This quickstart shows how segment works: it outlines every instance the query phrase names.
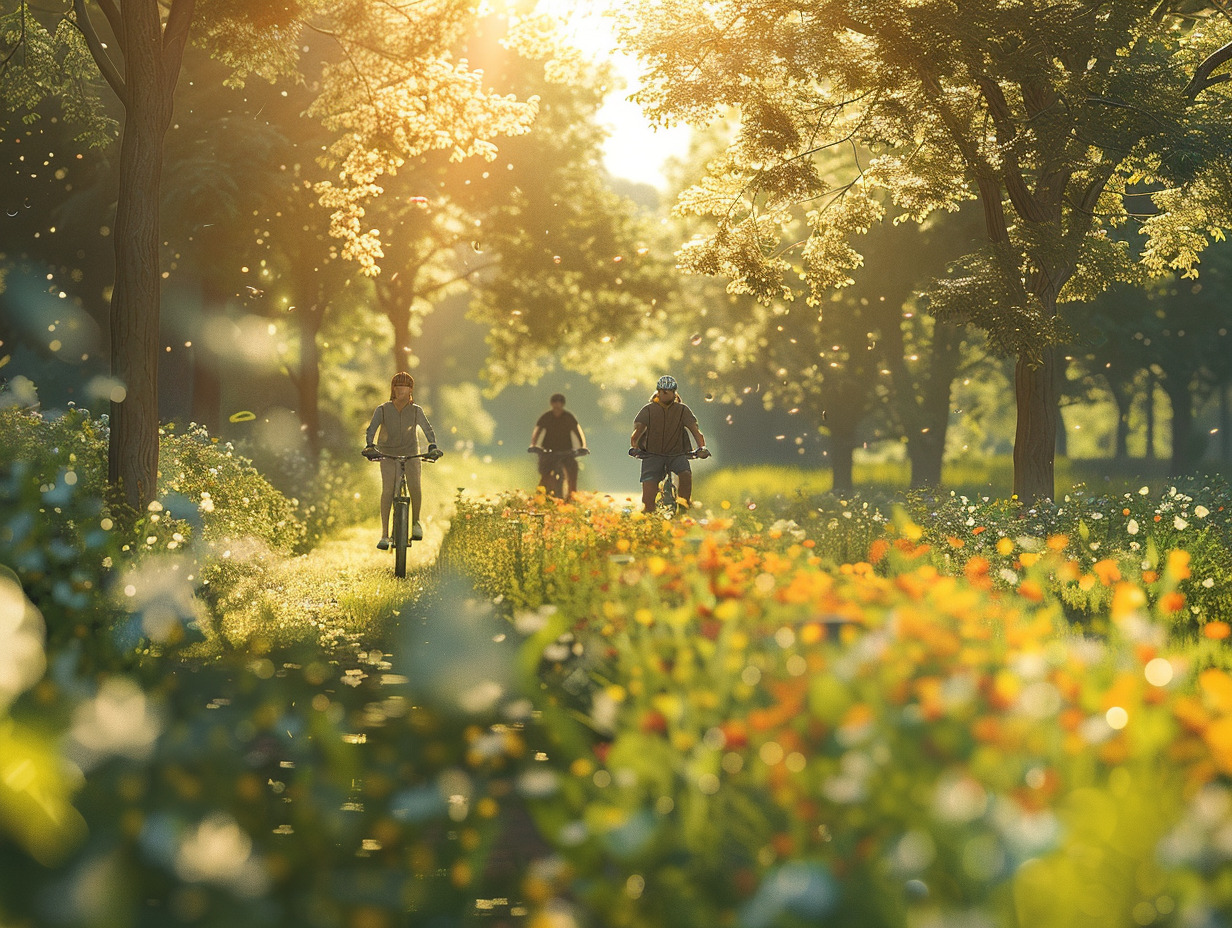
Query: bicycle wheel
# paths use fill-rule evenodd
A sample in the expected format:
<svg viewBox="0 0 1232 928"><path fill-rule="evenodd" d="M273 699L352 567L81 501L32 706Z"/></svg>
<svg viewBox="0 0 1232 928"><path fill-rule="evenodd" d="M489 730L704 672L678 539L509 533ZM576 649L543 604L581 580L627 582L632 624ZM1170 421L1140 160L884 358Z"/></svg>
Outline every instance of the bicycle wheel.
<svg viewBox="0 0 1232 928"><path fill-rule="evenodd" d="M407 550L410 544L409 537L410 532L409 515L409 498L398 498L394 500L393 517L393 539L395 551L395 577L402 578L406 576Z"/></svg>
<svg viewBox="0 0 1232 928"><path fill-rule="evenodd" d="M665 518L671 518L675 515L676 505L676 492L674 478L670 470L662 483L659 501L659 507L664 514Z"/></svg>

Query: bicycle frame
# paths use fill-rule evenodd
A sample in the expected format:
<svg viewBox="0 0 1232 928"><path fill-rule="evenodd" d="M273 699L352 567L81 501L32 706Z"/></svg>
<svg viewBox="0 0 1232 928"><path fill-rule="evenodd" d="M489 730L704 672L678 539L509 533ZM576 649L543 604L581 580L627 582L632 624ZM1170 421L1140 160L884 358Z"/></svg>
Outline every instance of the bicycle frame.
<svg viewBox="0 0 1232 928"><path fill-rule="evenodd" d="M675 475L669 468L660 483L656 501L656 508L664 513L665 518L673 518L676 514L677 501ZM640 459L646 457L676 458L682 455L669 455L646 451L641 451L637 456ZM711 455L701 455L699 448L682 454L691 460L702 459Z"/></svg>
<svg viewBox="0 0 1232 928"><path fill-rule="evenodd" d="M540 461L540 485L544 488L548 495L563 499L565 498L564 489L567 475L563 465L565 460L584 456L589 453L589 449L584 448L572 449L568 451L550 451L533 445L527 452L539 455Z"/></svg>
<svg viewBox="0 0 1232 928"><path fill-rule="evenodd" d="M368 456L369 461L392 460L398 462L399 469L391 511L393 547L395 554L395 576L402 579L406 574L406 559L407 551L412 544L411 533L410 507L411 503L406 473L406 465L409 460L421 459L434 464L437 458L432 452L413 455L388 455L381 453Z"/></svg>

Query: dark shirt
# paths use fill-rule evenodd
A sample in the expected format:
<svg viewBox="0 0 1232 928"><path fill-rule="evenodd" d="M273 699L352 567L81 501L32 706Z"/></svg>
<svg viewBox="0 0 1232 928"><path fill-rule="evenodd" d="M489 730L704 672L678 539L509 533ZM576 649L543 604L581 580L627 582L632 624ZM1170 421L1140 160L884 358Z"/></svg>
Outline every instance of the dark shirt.
<svg viewBox="0 0 1232 928"><path fill-rule="evenodd" d="M686 429L697 425L697 419L688 406L678 399L666 408L653 399L639 411L634 421L647 427L639 443L647 451L658 454L671 455L687 453L693 449Z"/></svg>
<svg viewBox="0 0 1232 928"><path fill-rule="evenodd" d="M541 441L541 446L550 451L565 451L572 450L573 446L571 436L577 433L580 446L581 440L578 421L570 412L565 411L558 417L549 410L538 419L536 426L544 431Z"/></svg>

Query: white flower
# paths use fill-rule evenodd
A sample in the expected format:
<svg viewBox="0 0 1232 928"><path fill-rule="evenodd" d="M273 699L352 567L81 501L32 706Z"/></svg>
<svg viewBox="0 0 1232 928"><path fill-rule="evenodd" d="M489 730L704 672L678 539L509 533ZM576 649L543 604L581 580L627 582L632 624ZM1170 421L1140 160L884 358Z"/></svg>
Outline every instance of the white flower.
<svg viewBox="0 0 1232 928"><path fill-rule="evenodd" d="M149 759L162 729L160 715L139 686L128 678L110 678L103 682L96 697L75 708L67 754L84 769L90 768L106 755L120 755L139 760Z"/></svg>
<svg viewBox="0 0 1232 928"><path fill-rule="evenodd" d="M1183 519L1179 516L1174 517L1174 527L1178 530L1183 530L1188 527L1188 522Z"/></svg>
<svg viewBox="0 0 1232 928"><path fill-rule="evenodd" d="M1144 486L1139 489L1139 494L1144 496L1149 494L1149 487Z"/></svg>
<svg viewBox="0 0 1232 928"><path fill-rule="evenodd" d="M254 897L263 893L267 887L268 879L263 866L253 855L253 844L249 835L227 814L215 813L204 820L180 844L175 861L176 872L184 880L225 886L240 895Z"/></svg>
<svg viewBox="0 0 1232 928"><path fill-rule="evenodd" d="M1205 506L1199 505L1195 507L1194 512L1195 516L1199 518L1204 518L1209 515L1209 510Z"/></svg>
<svg viewBox="0 0 1232 928"><path fill-rule="evenodd" d="M20 586L13 580L0 574L0 711L5 710L21 692L27 690L42 678L46 663L43 646L44 626L41 614L26 598Z"/></svg>
<svg viewBox="0 0 1232 928"><path fill-rule="evenodd" d="M1135 518L1128 521L1126 528L1127 532L1131 535L1136 535L1139 531L1139 525Z"/></svg>

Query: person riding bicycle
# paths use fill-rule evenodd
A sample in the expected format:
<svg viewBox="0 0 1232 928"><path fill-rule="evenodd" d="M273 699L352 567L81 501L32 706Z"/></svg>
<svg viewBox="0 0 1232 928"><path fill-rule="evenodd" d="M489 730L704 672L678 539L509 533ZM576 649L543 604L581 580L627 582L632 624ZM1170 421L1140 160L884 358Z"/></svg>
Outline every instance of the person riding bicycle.
<svg viewBox="0 0 1232 928"><path fill-rule="evenodd" d="M540 449L548 453L539 455L540 487L549 490L553 483L551 475L554 468L561 467L565 476L562 497L567 502L577 487L578 467L576 456L561 453L577 450L581 454L588 453L585 436L576 417L565 409L566 397L559 392L550 397L550 409L539 417L532 431L529 451Z"/></svg>
<svg viewBox="0 0 1232 928"><path fill-rule="evenodd" d="M422 408L411 401L415 378L403 370L391 379L390 400L377 407L367 428L365 457L373 453L394 456L419 455L418 429L422 429L428 441L428 452L435 459L444 455L436 445L435 433ZM399 465L397 461L386 458L380 460L382 480L381 509L382 535L377 547L382 550L390 548L389 523ZM412 540L422 540L423 528L419 520L422 499L421 478L421 460L406 461L406 473L412 509Z"/></svg>
<svg viewBox="0 0 1232 928"><path fill-rule="evenodd" d="M692 451L689 434L696 440L698 456L704 458L710 455L694 414L678 395L678 382L671 375L664 375L657 380L656 392L635 417L629 454L642 459L640 475L644 512L653 512L659 484L670 471L678 475L678 512L687 511L691 501L692 477L688 454Z"/></svg>

